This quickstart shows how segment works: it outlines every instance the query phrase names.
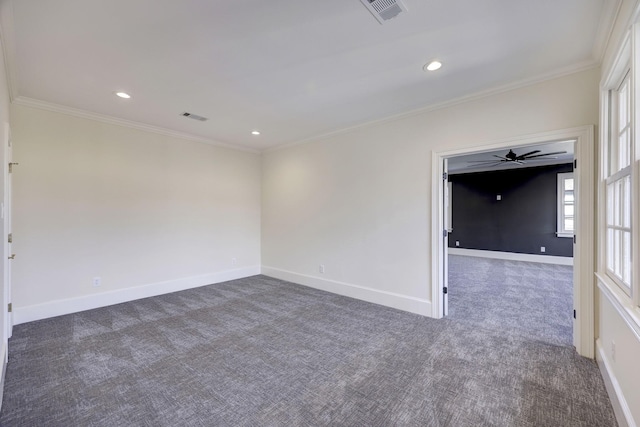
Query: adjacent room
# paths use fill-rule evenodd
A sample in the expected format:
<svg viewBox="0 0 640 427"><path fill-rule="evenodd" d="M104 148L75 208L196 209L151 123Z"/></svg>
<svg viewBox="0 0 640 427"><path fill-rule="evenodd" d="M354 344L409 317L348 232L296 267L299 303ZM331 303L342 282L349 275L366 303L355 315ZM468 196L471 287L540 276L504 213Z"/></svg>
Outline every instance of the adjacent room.
<svg viewBox="0 0 640 427"><path fill-rule="evenodd" d="M573 151L575 141L560 141L535 146L517 147L494 151L457 156L447 159L447 178L448 282L447 316L502 331L516 333L552 344L572 347L574 343L572 322L573 302L573 250L575 197L573 175L574 158Z"/></svg>
<svg viewBox="0 0 640 427"><path fill-rule="evenodd" d="M572 0L548 2L374 0L269 2L172 1L0 0L0 180L0 233L2 243L0 426L240 425L631 426L640 425L640 234L638 117L640 66L640 5L634 0Z"/></svg>

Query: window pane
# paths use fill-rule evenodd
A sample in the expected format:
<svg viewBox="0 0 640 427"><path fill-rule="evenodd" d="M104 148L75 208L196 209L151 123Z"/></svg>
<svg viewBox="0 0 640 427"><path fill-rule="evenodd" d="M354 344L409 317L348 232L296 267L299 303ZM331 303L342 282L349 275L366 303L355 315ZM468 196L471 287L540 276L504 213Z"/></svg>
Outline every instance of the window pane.
<svg viewBox="0 0 640 427"><path fill-rule="evenodd" d="M618 117L617 124L617 131L624 127L625 119L626 106L624 89L626 85L622 85L620 89L617 94L617 98L615 107L617 108Z"/></svg>
<svg viewBox="0 0 640 427"><path fill-rule="evenodd" d="M622 269L621 274L623 282L629 287L631 283L631 232L623 232L622 253Z"/></svg>
<svg viewBox="0 0 640 427"><path fill-rule="evenodd" d="M618 160L617 171L629 165L630 157L630 87L629 80L626 78L620 89L620 94L618 100L618 119L619 126L618 131Z"/></svg>
<svg viewBox="0 0 640 427"><path fill-rule="evenodd" d="M607 185L607 216L606 214L607 225L613 225L614 209L614 183L610 183L612 184Z"/></svg>
<svg viewBox="0 0 640 427"><path fill-rule="evenodd" d="M618 158L618 148L619 110L618 106L619 104L619 93L613 90L609 92L610 110L610 117L611 129L609 129L609 138L607 146L608 167L607 176L610 176L618 170L617 166Z"/></svg>
<svg viewBox="0 0 640 427"><path fill-rule="evenodd" d="M609 92L610 106L610 122L612 125L608 146L609 158L609 165L608 176L612 175L630 164L631 130L631 110L630 106L631 92L631 87L628 75L620 85L619 90L613 90Z"/></svg>
<svg viewBox="0 0 640 427"><path fill-rule="evenodd" d="M621 208L622 219L621 224L623 227L630 228L631 226L631 177L626 175L621 181L622 188L620 196L621 198L620 202Z"/></svg>
<svg viewBox="0 0 640 427"><path fill-rule="evenodd" d="M564 187L565 191L572 191L574 188L574 183L573 178L568 178L564 180Z"/></svg>
<svg viewBox="0 0 640 427"><path fill-rule="evenodd" d="M623 181L619 180L614 183L614 210L613 225L620 226L622 225L621 216L621 212L620 199L622 182Z"/></svg>
<svg viewBox="0 0 640 427"><path fill-rule="evenodd" d="M617 136L613 130L612 133L611 138L608 144L608 167L607 176L611 176L618 171L617 163L618 161L618 151Z"/></svg>
<svg viewBox="0 0 640 427"><path fill-rule="evenodd" d="M571 218L565 218L564 221L564 231L571 232L575 231L574 230L574 220L571 216Z"/></svg>
<svg viewBox="0 0 640 427"><path fill-rule="evenodd" d="M564 195L564 199L565 203L569 202L573 202L574 200L574 196L573 191L566 191Z"/></svg>
<svg viewBox="0 0 640 427"><path fill-rule="evenodd" d="M619 130L624 128L627 122L628 111L627 108L627 90L629 86L628 84L628 80L625 80L624 84L620 87L617 106L618 108L618 128Z"/></svg>
<svg viewBox="0 0 640 427"><path fill-rule="evenodd" d="M564 208L564 215L567 216L573 216L574 214L574 206L572 205L565 205Z"/></svg>
<svg viewBox="0 0 640 427"><path fill-rule="evenodd" d="M620 277L621 267L621 230L614 230L613 253L613 271L616 275Z"/></svg>
<svg viewBox="0 0 640 427"><path fill-rule="evenodd" d="M609 228L608 230L607 228L607 267L608 269L613 271L614 269L613 258L614 260L614 230Z"/></svg>
<svg viewBox="0 0 640 427"><path fill-rule="evenodd" d="M629 165L630 159L630 133L628 128L626 128L623 133L620 134L619 139L619 165L618 170L619 170Z"/></svg>

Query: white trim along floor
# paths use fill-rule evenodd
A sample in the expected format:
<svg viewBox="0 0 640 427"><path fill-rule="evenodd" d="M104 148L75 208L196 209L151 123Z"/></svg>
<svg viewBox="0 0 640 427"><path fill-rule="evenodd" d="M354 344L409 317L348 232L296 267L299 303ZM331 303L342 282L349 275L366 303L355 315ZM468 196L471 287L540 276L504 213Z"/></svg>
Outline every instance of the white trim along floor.
<svg viewBox="0 0 640 427"><path fill-rule="evenodd" d="M573 265L573 257L565 257L544 255L540 255L516 253L482 250L458 248L448 248L448 254L453 255L459 255L486 258L533 262L561 265Z"/></svg>

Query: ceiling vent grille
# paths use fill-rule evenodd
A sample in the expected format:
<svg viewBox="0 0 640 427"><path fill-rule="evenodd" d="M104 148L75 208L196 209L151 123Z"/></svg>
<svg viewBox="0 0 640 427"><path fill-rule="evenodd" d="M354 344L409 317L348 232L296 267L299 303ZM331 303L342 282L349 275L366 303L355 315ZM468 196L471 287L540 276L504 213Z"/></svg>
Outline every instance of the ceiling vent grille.
<svg viewBox="0 0 640 427"><path fill-rule="evenodd" d="M407 8L401 0L360 0L363 4L381 24L395 17L402 12L406 12Z"/></svg>
<svg viewBox="0 0 640 427"><path fill-rule="evenodd" d="M183 112L181 115L181 116L186 117L203 122L208 120L208 118L190 113L188 112Z"/></svg>

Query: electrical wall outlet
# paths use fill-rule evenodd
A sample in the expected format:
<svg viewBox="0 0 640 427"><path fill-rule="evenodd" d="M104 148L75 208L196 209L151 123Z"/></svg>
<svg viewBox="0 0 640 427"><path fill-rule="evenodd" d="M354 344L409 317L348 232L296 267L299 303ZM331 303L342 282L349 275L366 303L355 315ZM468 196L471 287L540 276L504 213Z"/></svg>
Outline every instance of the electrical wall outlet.
<svg viewBox="0 0 640 427"><path fill-rule="evenodd" d="M92 286L95 287L100 287L101 285L101 277L94 277L92 280Z"/></svg>
<svg viewBox="0 0 640 427"><path fill-rule="evenodd" d="M502 200L502 196L501 195L497 195L496 198L497 201L501 201Z"/></svg>
<svg viewBox="0 0 640 427"><path fill-rule="evenodd" d="M460 242L459 241L455 241L455 246L458 247L460 246Z"/></svg>
<svg viewBox="0 0 640 427"><path fill-rule="evenodd" d="M540 249L540 252L545 253L546 251L546 249L543 245Z"/></svg>
<svg viewBox="0 0 640 427"><path fill-rule="evenodd" d="M235 257L231 259L231 264L234 266L236 266L238 263L237 257L236 259Z"/></svg>
<svg viewBox="0 0 640 427"><path fill-rule="evenodd" d="M324 264L320 264L319 267L319 273L324 274L325 272L325 266Z"/></svg>

